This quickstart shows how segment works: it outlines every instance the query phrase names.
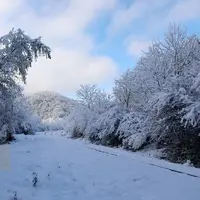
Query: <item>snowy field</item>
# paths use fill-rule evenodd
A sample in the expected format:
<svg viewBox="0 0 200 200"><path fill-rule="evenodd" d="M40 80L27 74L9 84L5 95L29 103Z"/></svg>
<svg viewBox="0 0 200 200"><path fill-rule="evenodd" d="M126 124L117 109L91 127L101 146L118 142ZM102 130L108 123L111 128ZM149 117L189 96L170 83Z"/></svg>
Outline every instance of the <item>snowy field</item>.
<svg viewBox="0 0 200 200"><path fill-rule="evenodd" d="M137 153L135 154L118 149L96 146L80 140L71 140L55 134L49 135L39 134L34 136L20 136L16 142L6 147L8 149L10 158L10 167L0 170L0 200L14 200L15 192L18 200L23 200L116 200L200 200L200 170L155 159ZM37 174L38 182L34 188L32 181L34 172Z"/></svg>

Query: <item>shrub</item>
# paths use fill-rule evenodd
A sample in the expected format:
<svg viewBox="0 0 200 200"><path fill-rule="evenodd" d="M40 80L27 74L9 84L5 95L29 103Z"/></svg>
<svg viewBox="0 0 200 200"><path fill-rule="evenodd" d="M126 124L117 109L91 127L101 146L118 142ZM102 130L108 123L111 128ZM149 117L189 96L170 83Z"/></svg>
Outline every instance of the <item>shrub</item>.
<svg viewBox="0 0 200 200"><path fill-rule="evenodd" d="M88 139L89 137L90 141L100 143L107 146L121 146L122 144L122 139L117 131L120 124L121 119L122 121L124 110L118 107L112 107L105 112L100 115L94 122L95 123L90 124L90 128L89 126L87 130L88 135Z"/></svg>

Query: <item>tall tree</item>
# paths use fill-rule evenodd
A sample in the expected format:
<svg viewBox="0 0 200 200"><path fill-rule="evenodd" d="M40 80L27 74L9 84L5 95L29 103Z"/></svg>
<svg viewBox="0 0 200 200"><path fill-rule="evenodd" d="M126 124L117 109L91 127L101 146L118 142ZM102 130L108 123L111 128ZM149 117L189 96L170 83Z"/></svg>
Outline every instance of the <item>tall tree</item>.
<svg viewBox="0 0 200 200"><path fill-rule="evenodd" d="M16 30L12 29L8 34L1 37L0 40L0 100L1 104L0 109L1 127L3 127L1 133L6 139L12 139L12 133L14 132L13 127L13 117L14 113L13 108L15 98L21 94L20 82L26 83L27 74L28 70L32 65L33 61L37 61L39 56L45 56L50 59L51 58L50 54L51 52L50 48L41 42L41 37L34 39L31 38L27 35L20 29Z"/></svg>

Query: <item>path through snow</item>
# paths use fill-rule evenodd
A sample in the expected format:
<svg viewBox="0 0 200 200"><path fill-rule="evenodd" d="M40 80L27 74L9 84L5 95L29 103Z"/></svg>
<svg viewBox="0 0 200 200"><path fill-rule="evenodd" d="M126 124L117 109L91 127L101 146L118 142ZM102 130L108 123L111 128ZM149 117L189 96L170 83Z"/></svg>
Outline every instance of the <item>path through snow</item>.
<svg viewBox="0 0 200 200"><path fill-rule="evenodd" d="M11 169L6 171L0 170L0 200L9 200L13 198L15 190L20 200L113 200L200 200L200 178L186 175L187 173L200 177L200 170L170 163L127 152L121 150L92 145L82 141L69 139L59 136L42 134L34 136L20 136L18 142L9 145L11 157ZM38 179L37 187L32 187L32 176L33 172L37 173ZM166 169L179 170L185 174L177 173Z"/></svg>

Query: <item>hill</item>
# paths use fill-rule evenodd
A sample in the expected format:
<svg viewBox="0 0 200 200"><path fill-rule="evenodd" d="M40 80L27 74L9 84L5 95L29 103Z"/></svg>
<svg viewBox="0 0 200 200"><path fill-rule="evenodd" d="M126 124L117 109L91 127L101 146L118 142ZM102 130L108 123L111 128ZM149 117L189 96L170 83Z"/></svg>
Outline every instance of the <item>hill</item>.
<svg viewBox="0 0 200 200"><path fill-rule="evenodd" d="M27 99L31 107L31 110L32 112L40 117L42 121L54 121L58 119L63 118L69 115L70 113L71 108L76 104L76 101L66 97L54 92L44 91L46 92L42 92L36 93L27 97Z"/></svg>

